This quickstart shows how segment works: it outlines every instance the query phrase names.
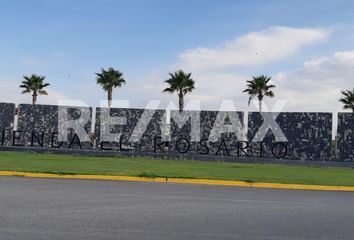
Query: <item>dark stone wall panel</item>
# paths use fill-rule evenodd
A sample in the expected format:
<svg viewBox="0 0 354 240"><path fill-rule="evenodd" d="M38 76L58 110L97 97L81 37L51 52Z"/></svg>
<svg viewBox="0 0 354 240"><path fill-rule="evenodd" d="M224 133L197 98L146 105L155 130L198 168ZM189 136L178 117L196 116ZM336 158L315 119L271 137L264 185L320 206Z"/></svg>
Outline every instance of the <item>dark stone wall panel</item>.
<svg viewBox="0 0 354 240"><path fill-rule="evenodd" d="M58 130L59 107L56 105L40 105L20 104L19 106L18 129L20 138L17 142L26 146L32 146L32 133L34 132L40 141L43 132L44 134L44 141L43 147L51 147L52 143L52 137L54 133L54 144L56 147L58 143L57 133L61 135L62 131ZM63 121L79 119L81 115L81 110L88 111L90 112L90 118L88 122L84 125L84 128L87 133L90 133L91 128L92 116L92 109L85 107L79 107L69 106L71 107L66 107L69 118ZM81 142L82 148L88 149L92 148L92 143L89 141L85 141L80 138ZM68 142L63 143L62 147L68 147L70 143L70 139L74 136L74 132L71 128L68 135ZM73 144L71 148L79 148L79 144ZM36 146L40 146L34 138L33 145Z"/></svg>
<svg viewBox="0 0 354 240"><path fill-rule="evenodd" d="M200 111L201 112L194 111L195 114L200 114L200 142L192 142L191 135L191 131L192 129L191 118L181 129L172 117L170 120L171 128L171 136L170 151L177 153L176 145L180 146L182 151L185 149L183 145L184 141L178 139L184 138L188 140L191 144L189 152L196 154L202 154L208 152L208 154L213 155L228 156L226 155L238 156L238 141L241 141L243 139L238 139L235 133L221 133L216 131L217 135L221 137L214 141L209 141L209 137L217 119L218 114L222 117L220 118L226 120L221 124L227 125L231 125L230 118L237 119L240 123L243 128L244 126L243 120L244 112ZM240 152L240 156L243 156L242 152ZM224 143L221 143L223 139Z"/></svg>
<svg viewBox="0 0 354 240"><path fill-rule="evenodd" d="M354 113L338 113L338 120L337 141L337 155L339 160L342 161L354 161Z"/></svg>
<svg viewBox="0 0 354 240"><path fill-rule="evenodd" d="M0 103L0 144L5 146L13 144L12 143L12 133L14 124L15 108L15 104L11 103Z"/></svg>
<svg viewBox="0 0 354 240"><path fill-rule="evenodd" d="M288 159L311 160L330 160L331 158L332 121L332 113L288 112L282 112L276 117L277 113L267 113L272 115L273 119L276 118L276 122L288 140L283 142L287 147L287 154L284 158ZM263 116L258 112L250 112L248 118L248 138L250 142L252 141L263 122ZM263 151L262 153L264 157L274 157L271 151L272 147L276 140L273 134L269 129L263 141ZM248 155L260 157L260 143L251 143L252 147ZM282 145L279 145L274 148L274 151L277 156L281 156L284 149Z"/></svg>
<svg viewBox="0 0 354 240"><path fill-rule="evenodd" d="M102 147L107 149L110 148L121 150L142 151L154 151L154 144L155 138L161 138L161 132L163 128L161 123L165 123L165 110L159 110L132 109L128 108L113 108L109 109L105 108L96 108L96 117L95 128L96 144L98 148ZM120 135L110 141L106 139L101 139L101 127L108 127L108 133L120 133ZM113 118L125 118L126 119L125 123L120 123L114 119L113 122L109 123L108 115ZM136 140L131 138L132 134L134 135ZM161 139L156 139L157 143L161 141ZM140 136L134 134L141 132ZM147 124L146 129L144 128L144 124Z"/></svg>
<svg viewBox="0 0 354 240"><path fill-rule="evenodd" d="M110 143L104 146L113 150L132 150L136 152L160 152L178 154L185 149L187 142L190 144L187 152L182 154L206 154L218 160L217 156L242 156L274 158L271 150L273 145L276 141L273 133L269 130L262 142L263 149L261 157L259 141L250 143L246 154L239 150L240 142L244 140L251 142L254 138L263 122L263 116L257 112L250 112L248 118L248 130L246 139L241 139L234 133L222 133L215 131L220 138L215 141L210 141L211 132L219 116L226 116L222 125L231 125L232 118L237 118L239 123L244 127L243 118L244 112L194 111L188 112L193 116L198 114L200 122L200 137L197 142L191 138L192 126L191 119L187 119L183 126L178 126L175 118L170 118L169 125L166 124L166 112L162 110L156 110L113 108L108 110L108 114L113 120L110 124L108 119L101 119L101 115L108 109L96 108L95 135L90 140L96 139L96 146L101 147L101 124L108 126L109 133L117 133L119 137L114 139L114 143ZM287 147L288 152L284 159L312 160L331 161L332 117L332 113L284 113L270 113L280 127L287 139L284 143ZM32 132L36 133L39 138L44 131L44 147L51 147L52 137L52 132L58 132L58 106L52 105L37 105L19 104L18 129L20 138L16 142L25 146L32 146ZM354 113L338 113L338 161L354 161ZM0 127L8 133L4 135L4 145L11 145L13 124L15 104L0 103ZM68 107L69 118L76 119L80 117L80 107ZM90 132L92 112L92 108L86 108L90 114L90 120L84 126L86 132ZM93 141L82 142L83 149L93 149ZM113 122L116 117L122 117L126 118L124 123ZM168 141L167 145L162 144L156 149L155 141L160 142ZM278 146L275 150L275 153L281 152L282 148ZM63 148L67 147L70 142L65 142ZM73 136L74 132L70 130L68 135ZM35 139L34 146L40 147ZM181 149L175 148L178 142ZM179 111L171 111L172 115ZM56 137L53 144L57 144ZM72 148L79 148L75 144ZM134 137L139 139L134 142ZM223 140L225 145L220 145Z"/></svg>

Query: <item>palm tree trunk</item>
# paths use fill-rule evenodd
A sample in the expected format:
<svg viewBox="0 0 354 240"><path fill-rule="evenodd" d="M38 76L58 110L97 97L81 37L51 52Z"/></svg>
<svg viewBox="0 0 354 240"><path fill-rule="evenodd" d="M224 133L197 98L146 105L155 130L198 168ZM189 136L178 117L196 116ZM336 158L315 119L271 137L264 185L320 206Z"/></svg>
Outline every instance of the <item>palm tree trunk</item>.
<svg viewBox="0 0 354 240"><path fill-rule="evenodd" d="M32 96L32 105L35 105L37 100L37 94L35 91Z"/></svg>
<svg viewBox="0 0 354 240"><path fill-rule="evenodd" d="M109 91L108 89L108 93L107 91L108 95L107 97L108 101L108 107L110 108L111 107L112 99L112 89L110 89Z"/></svg>
<svg viewBox="0 0 354 240"><path fill-rule="evenodd" d="M179 108L180 112L182 112L184 108L184 97L182 93L179 93Z"/></svg>
<svg viewBox="0 0 354 240"><path fill-rule="evenodd" d="M259 94L258 96L259 104L259 112L262 112L262 105L263 95Z"/></svg>
<svg viewBox="0 0 354 240"><path fill-rule="evenodd" d="M262 112L262 100L259 100L259 112Z"/></svg>

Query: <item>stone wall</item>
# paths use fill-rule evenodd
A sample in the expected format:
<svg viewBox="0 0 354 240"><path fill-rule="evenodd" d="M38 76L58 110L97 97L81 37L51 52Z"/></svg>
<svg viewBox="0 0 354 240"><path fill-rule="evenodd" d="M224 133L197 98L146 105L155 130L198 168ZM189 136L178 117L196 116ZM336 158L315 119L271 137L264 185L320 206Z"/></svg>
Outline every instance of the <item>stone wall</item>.
<svg viewBox="0 0 354 240"><path fill-rule="evenodd" d="M92 109L85 107L67 107L52 105L40 105L20 104L19 107L18 126L17 128L19 132L17 134L18 138L16 141L16 145L32 146L45 147L57 147L60 143L57 136L63 131L58 131L58 127L59 111L64 111L68 115L67 119L62 119L66 122L80 118L83 111L89 111L89 122L83 123L86 133L90 133L92 118ZM62 147L80 148L80 146L74 138L74 130L69 129L68 135L63 143ZM82 149L91 149L91 142L80 139ZM73 140L72 144L70 145L71 140Z"/></svg>
<svg viewBox="0 0 354 240"><path fill-rule="evenodd" d="M274 158L281 155L286 148L288 154L282 159L331 161L332 113L278 113L266 113L250 112L248 118L248 131L243 137L242 132L245 125L243 121L244 112L202 111L186 111L182 114L178 111L172 111L168 113L163 110L127 109L115 108L96 108L95 135L80 142L82 149L91 149L95 147L99 150L113 151L147 152L186 156L203 155L217 159L227 156L236 157L267 158ZM68 114L67 121L78 119L83 115L87 116L87 121L81 123L86 134L90 132L92 117L92 109L77 107L60 107L53 105L38 105L20 104L19 108L18 123L18 132L15 132L15 145L19 146L48 148L57 147L60 143L58 137L58 120L63 108ZM338 117L338 161L354 161L354 117L352 113L340 113ZM0 103L0 128L5 131L3 138L4 145L12 145L12 135L15 104ZM261 134L259 130L263 123L265 115L272 120L271 123L276 122L286 137L287 141L275 138L273 131L267 130L262 144L251 141ZM65 133L69 136L60 148L80 148L76 141L71 142L76 132L72 129ZM239 128L237 132L227 133L231 126Z"/></svg>
<svg viewBox="0 0 354 240"><path fill-rule="evenodd" d="M330 160L331 158L332 121L332 113L320 113L285 112L281 113L261 113L264 114L268 114L268 117L274 119L283 132L287 139L287 141L279 141L286 145L288 154L285 158L291 159L308 160ZM273 145L276 141L274 134L269 129L264 140L263 147L264 149L262 153L264 157L274 157L271 151L272 147L274 146L273 151L279 156L281 156L281 152L284 151L284 146L280 144L279 145ZM258 112L250 112L248 118L248 138L250 142L255 136L263 122L263 116ZM260 156L260 143L252 143L252 145L256 145L249 153L250 156Z"/></svg>
<svg viewBox="0 0 354 240"><path fill-rule="evenodd" d="M0 103L0 144L5 146L13 144L12 143L12 133L14 124L15 104L9 103Z"/></svg>
<svg viewBox="0 0 354 240"><path fill-rule="evenodd" d="M239 122L240 127L244 127L243 118L243 112L210 111L186 111L185 116L191 116L186 123L182 126L178 124L178 118L180 121L183 117L177 117L182 116L183 112L180 115L179 111L171 111L171 117L170 121L171 127L171 134L170 151L176 153L180 153L189 149L188 153L201 154L211 154L225 156L237 156L243 154L238 152L238 142L242 140L237 137L235 133L224 133L228 126L236 126ZM192 125L192 118L197 119L199 115L200 122L200 128L196 129L198 124ZM199 130L199 140L195 139L192 139L191 135L193 136ZM216 121L222 126L219 128L215 128L213 133L212 130ZM194 127L194 134L192 134L192 127ZM210 137L211 133L216 138ZM191 143L188 149L188 143Z"/></svg>
<svg viewBox="0 0 354 240"><path fill-rule="evenodd" d="M354 161L354 113L338 113L338 120L337 141L337 156L339 161Z"/></svg>
<svg viewBox="0 0 354 240"><path fill-rule="evenodd" d="M134 151L154 151L154 141L162 141L156 138L161 137L161 132L163 127L161 123L165 122L165 111L161 110L130 109L116 108L96 108L95 134L97 147L103 149L116 149L125 151L129 150Z"/></svg>

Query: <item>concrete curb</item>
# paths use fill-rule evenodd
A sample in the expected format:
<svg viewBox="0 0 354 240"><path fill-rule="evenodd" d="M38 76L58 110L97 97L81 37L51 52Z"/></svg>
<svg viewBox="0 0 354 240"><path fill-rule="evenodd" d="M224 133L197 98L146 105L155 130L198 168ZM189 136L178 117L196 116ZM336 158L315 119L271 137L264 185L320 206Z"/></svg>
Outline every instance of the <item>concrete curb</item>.
<svg viewBox="0 0 354 240"><path fill-rule="evenodd" d="M67 179L96 180L124 181L149 182L172 183L195 184L209 185L226 186L246 187L259 188L285 189L298 190L308 190L331 191L345 191L354 192L354 187L346 186L337 186L315 185L294 184L272 183L255 183L244 181L219 180L199 179L170 178L163 178L159 177L153 178L145 177L123 176L95 175L74 175L43 173L24 172L6 171L0 171L0 176L15 176L19 177L42 178Z"/></svg>

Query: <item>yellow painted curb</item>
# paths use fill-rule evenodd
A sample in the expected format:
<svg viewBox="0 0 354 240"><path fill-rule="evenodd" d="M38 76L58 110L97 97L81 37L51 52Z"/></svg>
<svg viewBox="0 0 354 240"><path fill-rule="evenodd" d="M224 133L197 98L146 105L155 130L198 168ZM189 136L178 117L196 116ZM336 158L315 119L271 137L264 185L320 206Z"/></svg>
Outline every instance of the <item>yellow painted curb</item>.
<svg viewBox="0 0 354 240"><path fill-rule="evenodd" d="M122 181L152 182L184 183L185 184L199 184L208 185L229 186L246 187L261 188L285 189L302 190L310 190L333 191L349 191L354 192L354 187L346 186L337 186L315 185L294 184L272 183L255 183L243 181L220 180L198 179L170 178L163 178L159 177L153 178L145 177L123 176L97 175L80 175L82 174L75 175L43 173L22 172L8 171L0 171L0 176L17 176L21 177L42 178L69 179L101 180Z"/></svg>

